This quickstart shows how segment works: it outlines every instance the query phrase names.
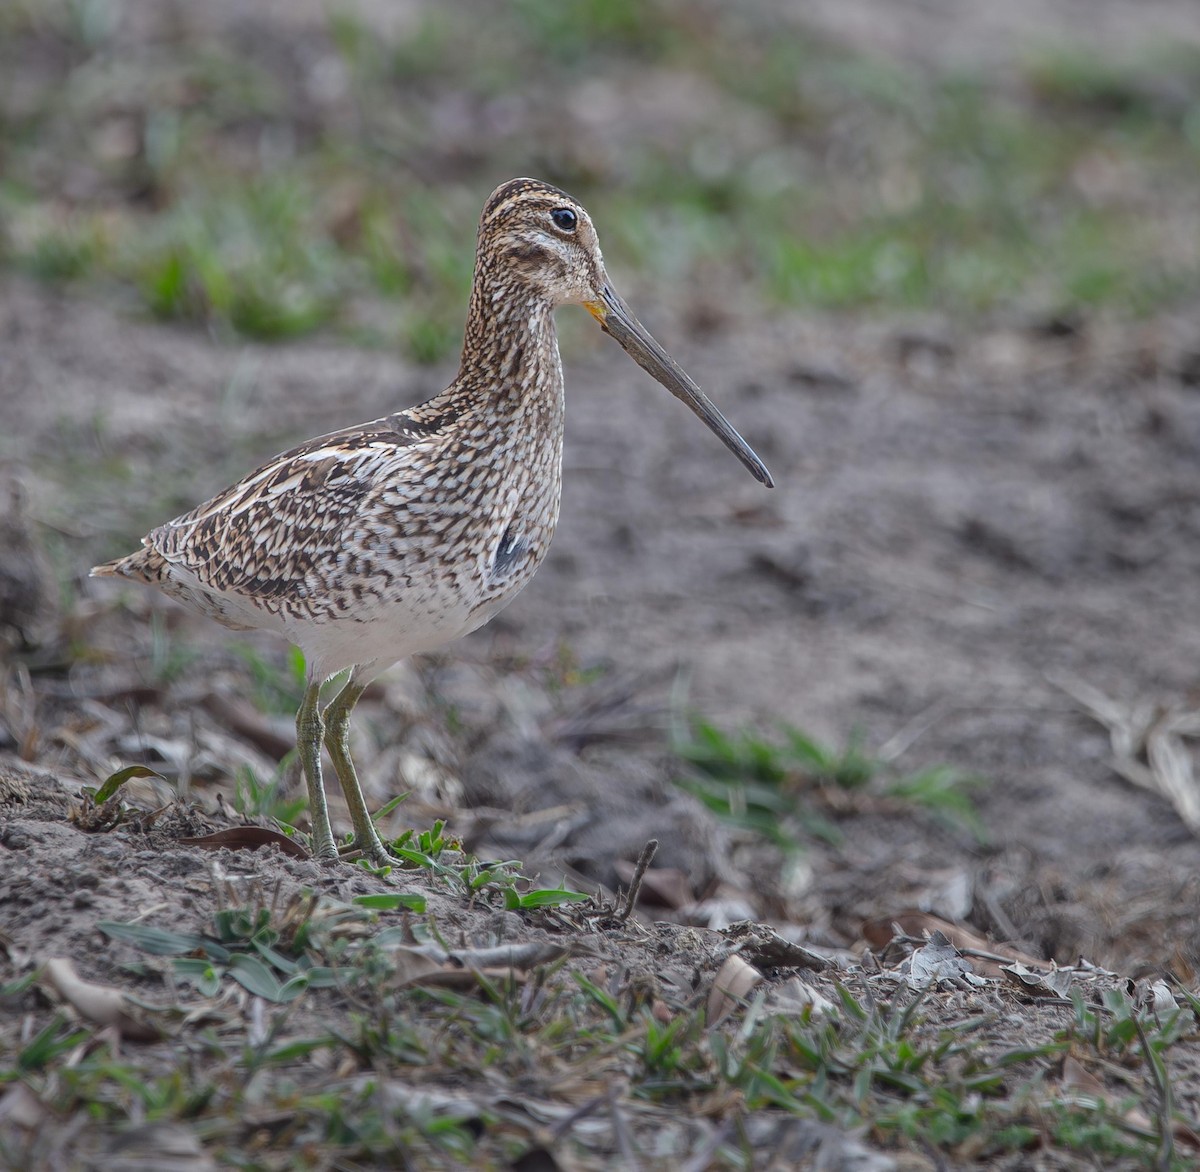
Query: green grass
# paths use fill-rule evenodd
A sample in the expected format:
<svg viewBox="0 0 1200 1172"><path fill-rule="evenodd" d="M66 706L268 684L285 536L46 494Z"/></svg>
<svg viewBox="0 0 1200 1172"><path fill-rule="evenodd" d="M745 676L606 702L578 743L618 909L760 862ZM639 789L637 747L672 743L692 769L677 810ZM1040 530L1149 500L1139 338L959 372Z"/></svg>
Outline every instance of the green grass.
<svg viewBox="0 0 1200 1172"><path fill-rule="evenodd" d="M234 777L233 809L239 814L250 819L261 818L272 819L290 830L308 807L307 794L288 784L288 773L294 759L294 753L286 756L278 765L270 778L264 780L248 765L239 766Z"/></svg>
<svg viewBox="0 0 1200 1172"><path fill-rule="evenodd" d="M537 888L522 874L520 861L484 861L463 852L459 841L445 837L445 822L439 821L426 831L407 830L386 845L401 867L425 872L438 884L471 904L498 905L512 911L558 906L582 901L588 898L582 893L561 888ZM375 816L377 820L385 816L399 802L395 799Z"/></svg>
<svg viewBox="0 0 1200 1172"><path fill-rule="evenodd" d="M173 632L160 612L154 612L151 617L151 635L148 676L154 684L165 687L186 677L203 656L204 651Z"/></svg>
<svg viewBox="0 0 1200 1172"><path fill-rule="evenodd" d="M858 974L819 982L833 1008L825 1012L780 1012L761 993L717 1026L697 1001L673 999L632 974L607 974L592 961L551 960L517 980L479 973L470 990L411 977L411 964L439 950L426 922L396 919L380 904L354 906L306 895L220 909L207 932L183 932L148 922L99 924L105 939L135 949L125 972L160 987L154 1019L171 1027L171 1039L118 1049L111 1035L38 1005L28 1015L30 1030L0 1073L0 1088L22 1082L61 1122L79 1118L110 1132L136 1122L176 1122L194 1133L223 1166L320 1166L387 1163L401 1152L418 1166L504 1167L547 1140L538 1121L549 1110L555 1118L592 1099L625 1118L626 1142L645 1155L662 1136L686 1152L688 1120L703 1117L724 1128L725 1142L711 1153L711 1168L750 1169L763 1154L746 1125L752 1120L812 1120L860 1133L877 1148L919 1150L957 1166L1039 1150L1171 1170L1187 1168L1191 1153L1174 1144L1170 1069L1196 1037L1193 1005L1157 1019L1114 985L1099 1001L1080 995L1034 1038L999 1028L1010 1010L965 1003L956 1014L940 992L918 993ZM1121 1089L1098 1098L1063 1094L1056 1085L1067 1057ZM607 1140L607 1128L575 1128L585 1111L554 1140L582 1156ZM231 987L267 1003L268 1013L229 1012ZM0 1156L19 1162L23 1153L14 1128L0 1137ZM9 1002L32 998L29 980L0 991Z"/></svg>
<svg viewBox="0 0 1200 1172"><path fill-rule="evenodd" d="M694 719L676 734L674 752L686 766L676 782L699 798L725 822L757 834L784 850L797 850L813 838L836 844L842 840L836 819L848 804L846 796L859 795L850 805L865 811L899 806L926 813L954 827L966 830L982 843L988 837L969 794L980 780L944 764L906 773L870 756L855 738L840 748L825 745L798 729L784 725L771 737L751 728L729 733L704 720Z"/></svg>
<svg viewBox="0 0 1200 1172"><path fill-rule="evenodd" d="M100 267L104 263L105 249L102 237L91 225L82 225L70 221L60 224L49 224L37 232L27 249L16 255L17 267L36 277L49 281L65 282L84 276Z"/></svg>
<svg viewBox="0 0 1200 1172"><path fill-rule="evenodd" d="M306 663L302 652L297 647L289 646L282 660L265 655L255 646L249 643L235 643L231 648L249 671L256 708L265 713L294 718L303 698L307 680ZM344 677L340 675L335 678L338 687L345 683Z"/></svg>
<svg viewBox="0 0 1200 1172"><path fill-rule="evenodd" d="M270 341L328 328L402 347L419 362L442 361L458 346L478 205L490 184L514 171L542 174L571 188L594 207L615 271L635 270L649 286L691 288L701 281L764 303L832 308L940 308L969 312L1024 302L1148 312L1200 288L1195 250L1178 246L1196 214L1185 194L1200 184L1200 64L1178 49L1101 61L1071 53L1044 55L1002 84L918 72L818 41L761 13L675 4L579 1L568 5L471 6L469 39L457 14L431 9L390 40L343 12L329 18L326 43L345 71L349 104L300 104L286 59L216 40L158 47L121 67L106 4L71 4L10 25L7 67L57 36L74 47L36 78L37 100L0 113L0 146L6 161L0 215L8 223L0 258L47 281L115 282L151 315ZM701 100L640 121L626 114L619 150L600 148L585 119L587 85L604 97L661 68ZM395 326L381 334L359 320L364 299L388 303ZM83 196L62 197L67 161L91 178ZM461 117L454 132L444 130L439 98L453 91Z"/></svg>
<svg viewBox="0 0 1200 1172"><path fill-rule="evenodd" d="M147 309L156 317L218 323L248 337L276 340L307 332L332 320L340 293L339 258L327 237L315 225L311 194L294 181L276 179L250 185L235 194L198 195L163 218L148 239L132 244L120 258L121 269L134 280Z"/></svg>

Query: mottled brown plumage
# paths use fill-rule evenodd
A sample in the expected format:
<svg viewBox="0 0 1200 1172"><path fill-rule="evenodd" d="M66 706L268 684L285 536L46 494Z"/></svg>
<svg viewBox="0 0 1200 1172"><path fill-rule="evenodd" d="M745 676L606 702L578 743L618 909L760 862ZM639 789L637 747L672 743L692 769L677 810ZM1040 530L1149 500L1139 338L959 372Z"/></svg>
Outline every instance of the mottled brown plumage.
<svg viewBox="0 0 1200 1172"><path fill-rule="evenodd" d="M397 659L442 645L484 624L523 588L544 558L559 515L563 423L563 381L553 314L559 304L582 303L638 362L703 418L760 481L770 485L769 473L747 445L630 313L610 285L587 211L559 189L533 179L516 179L495 189L480 220L475 270L459 374L447 389L423 404L360 426L322 436L282 454L204 504L148 534L140 551L91 571L96 576L122 576L152 585L188 606L231 627L275 630L302 648L310 681L297 720L299 748L312 807L314 853L336 859L321 775L320 745L323 737L350 806L357 846L380 863L388 857L370 819L348 750L348 715L367 684ZM353 671L324 714L317 707L320 684L346 667Z"/></svg>

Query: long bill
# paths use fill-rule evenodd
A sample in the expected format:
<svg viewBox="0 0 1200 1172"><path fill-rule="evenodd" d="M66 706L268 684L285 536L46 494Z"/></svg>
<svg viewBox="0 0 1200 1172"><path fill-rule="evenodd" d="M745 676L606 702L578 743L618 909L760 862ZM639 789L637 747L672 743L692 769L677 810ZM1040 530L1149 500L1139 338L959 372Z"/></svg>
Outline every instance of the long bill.
<svg viewBox="0 0 1200 1172"><path fill-rule="evenodd" d="M604 330L617 341L633 360L687 406L717 435L759 482L773 488L773 480L764 463L696 384L635 317L625 303L606 282L602 289L600 301L585 302L585 307L599 322Z"/></svg>

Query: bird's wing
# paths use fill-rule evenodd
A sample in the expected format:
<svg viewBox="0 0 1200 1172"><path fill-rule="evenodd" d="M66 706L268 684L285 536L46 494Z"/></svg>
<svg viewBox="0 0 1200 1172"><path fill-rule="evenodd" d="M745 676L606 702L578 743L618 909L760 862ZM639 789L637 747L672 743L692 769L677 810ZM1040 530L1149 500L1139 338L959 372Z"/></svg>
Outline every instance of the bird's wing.
<svg viewBox="0 0 1200 1172"><path fill-rule="evenodd" d="M291 595L315 574L336 572L352 551L349 537L371 494L384 485L399 486L418 477L426 455L440 446L440 429L400 413L368 424L323 436L282 454L210 500L149 533L145 543L169 563L209 590L261 601ZM392 524L402 529L404 518L392 516Z"/></svg>

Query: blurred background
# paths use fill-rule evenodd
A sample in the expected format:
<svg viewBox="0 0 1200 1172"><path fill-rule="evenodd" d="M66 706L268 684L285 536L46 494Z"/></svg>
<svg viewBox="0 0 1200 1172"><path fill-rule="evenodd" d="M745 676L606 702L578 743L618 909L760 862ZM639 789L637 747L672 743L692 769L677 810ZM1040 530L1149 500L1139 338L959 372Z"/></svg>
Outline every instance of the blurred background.
<svg viewBox="0 0 1200 1172"><path fill-rule="evenodd" d="M190 5L132 0L7 0L0 12L0 198L5 266L54 283L88 284L133 311L208 328L224 338L282 339L329 329L362 344L397 346L416 362L437 362L456 351L476 213L487 190L517 172L548 178L595 205L613 264L702 323L727 308L914 309L1148 312L1196 288L1200 67L1196 13L1189 3L1012 5L999 14L983 4L682 3L677 0L576 0L572 3L299 3Z"/></svg>
<svg viewBox="0 0 1200 1172"><path fill-rule="evenodd" d="M568 374L567 482L562 526L548 565L512 609L462 647L400 669L364 701L357 753L377 804L412 789L404 820L447 816L471 848L614 884L651 827L665 842L659 863L686 877L667 902L706 923L737 913L773 916L826 943L853 944L864 917L929 906L1044 955L1172 964L1186 977L1200 948L1188 911L1200 860L1186 810L1126 785L1114 769L1109 730L1127 747L1126 777L1146 768L1149 713L1176 712L1166 757L1186 763L1196 682L1200 517L1200 23L1192 0L1037 4L631 0L405 2L5 0L0 6L0 455L5 471L0 619L7 641L0 749L43 767L94 778L125 762L146 760L186 793L222 792L241 815L301 816L288 756L302 664L272 641L228 636L142 591L98 591L82 574L290 443L424 399L454 376L481 204L497 182L526 173L560 184L590 206L613 276L636 310L763 453L780 486L768 495L576 312L560 315ZM559 803L560 828L501 819Z"/></svg>

